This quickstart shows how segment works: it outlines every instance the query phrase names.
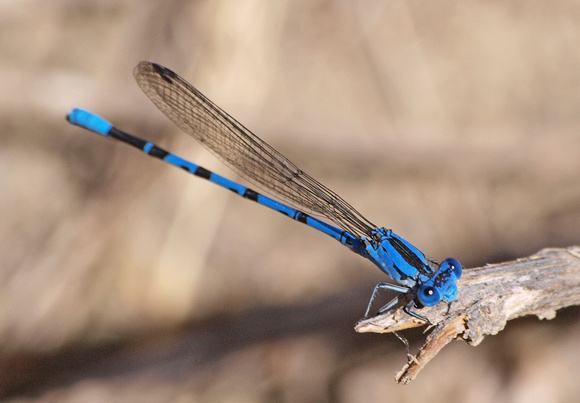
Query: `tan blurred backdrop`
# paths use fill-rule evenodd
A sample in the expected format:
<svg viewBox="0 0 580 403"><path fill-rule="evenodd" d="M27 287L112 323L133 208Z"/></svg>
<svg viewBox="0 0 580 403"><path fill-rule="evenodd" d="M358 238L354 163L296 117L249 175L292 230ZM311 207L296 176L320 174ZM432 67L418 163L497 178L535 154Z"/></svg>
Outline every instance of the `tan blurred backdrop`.
<svg viewBox="0 0 580 403"><path fill-rule="evenodd" d="M236 176L162 116L136 86L131 71L140 60L155 61L172 69L313 176L339 193L375 224L394 229L435 260L455 256L468 267L524 256L543 248L580 243L580 2L560 0L548 2L458 1L248 1L24 0L0 2L0 366L0 397L46 401L400 401L417 402L572 401L577 394L580 325L578 309L566 309L550 322L531 318L510 323L505 331L476 348L453 342L407 387L395 385L393 376L406 360L403 346L391 336L357 335L351 327L363 314L374 283L387 280L377 269L326 236L127 148L67 124L64 117L73 105L91 109L120 127L236 180ZM420 343L421 332L410 332L407 337Z"/></svg>

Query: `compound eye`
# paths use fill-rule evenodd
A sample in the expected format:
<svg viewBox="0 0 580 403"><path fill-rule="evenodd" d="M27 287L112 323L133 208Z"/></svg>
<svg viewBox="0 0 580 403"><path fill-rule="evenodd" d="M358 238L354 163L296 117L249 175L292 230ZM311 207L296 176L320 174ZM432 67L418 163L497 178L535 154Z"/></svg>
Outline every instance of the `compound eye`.
<svg viewBox="0 0 580 403"><path fill-rule="evenodd" d="M444 270L448 270L450 268L457 279L461 277L462 271L462 267L460 263L457 259L453 258L448 258L442 263L441 267L442 266Z"/></svg>
<svg viewBox="0 0 580 403"><path fill-rule="evenodd" d="M423 286L419 289L418 296L419 302L426 307L430 307L435 305L441 301L441 294L439 290L432 286Z"/></svg>

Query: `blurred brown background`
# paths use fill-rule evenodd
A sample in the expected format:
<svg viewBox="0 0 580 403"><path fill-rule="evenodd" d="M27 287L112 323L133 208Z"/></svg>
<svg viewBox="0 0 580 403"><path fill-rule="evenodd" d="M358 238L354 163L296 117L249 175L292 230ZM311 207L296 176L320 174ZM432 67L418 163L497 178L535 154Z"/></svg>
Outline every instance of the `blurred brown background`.
<svg viewBox="0 0 580 403"><path fill-rule="evenodd" d="M454 256L468 267L527 255L543 248L580 244L580 2L562 0L548 2L460 1L234 1L30 0L0 2L0 262L0 397L48 401L242 401L445 402L566 402L578 397L580 310L569 307L550 322L531 318L511 322L506 330L475 348L453 342L407 387L395 385L393 377L406 360L404 348L393 336L357 335L351 327L363 314L374 283L387 279L377 269L330 238L128 148L69 125L63 118L73 105L91 109L123 128L232 178L237 178L161 115L134 83L131 70L141 60L151 60L171 68L313 176L339 193L375 224L392 228L436 260ZM406 334L416 345L424 336L417 330Z"/></svg>

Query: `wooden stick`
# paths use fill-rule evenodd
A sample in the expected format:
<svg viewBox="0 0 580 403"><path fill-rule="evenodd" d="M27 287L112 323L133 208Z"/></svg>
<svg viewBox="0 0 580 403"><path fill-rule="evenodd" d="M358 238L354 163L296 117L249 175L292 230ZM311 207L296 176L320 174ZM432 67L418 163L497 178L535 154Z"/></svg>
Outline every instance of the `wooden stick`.
<svg viewBox="0 0 580 403"><path fill-rule="evenodd" d="M574 305L580 305L580 245L563 249L545 249L534 255L514 261L471 269L464 269L462 277L458 283L459 295L451 304L441 303L434 307L421 309L419 314L430 320L433 325L433 330L428 336L418 355L410 360L396 376L396 381L405 384L413 380L424 366L446 345L453 339L462 339L472 346L476 346L488 335L494 335L502 331L508 320L528 315L535 315L542 319L553 319L558 309ZM400 309L360 321L354 326L357 332L386 333L424 325L421 321L406 314Z"/></svg>

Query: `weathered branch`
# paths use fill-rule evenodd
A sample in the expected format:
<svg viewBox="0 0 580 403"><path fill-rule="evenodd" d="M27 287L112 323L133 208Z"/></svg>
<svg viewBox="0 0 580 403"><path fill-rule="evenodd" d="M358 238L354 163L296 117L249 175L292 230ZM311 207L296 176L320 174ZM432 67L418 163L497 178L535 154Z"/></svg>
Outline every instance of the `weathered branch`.
<svg viewBox="0 0 580 403"><path fill-rule="evenodd" d="M437 306L420 310L420 314L430 320L434 325L418 355L410 360L396 377L397 382L405 384L414 379L418 373L440 350L452 340L461 338L471 345L476 346L488 335L494 335L501 331L509 320L528 315L535 315L542 319L553 319L558 309L574 305L580 305L580 246L575 246L564 249L545 249L534 255L514 261L465 270L458 284L459 294L456 300L449 304L440 303ZM388 313L359 321L355 327L357 332L386 333L423 325L425 324L398 309Z"/></svg>

